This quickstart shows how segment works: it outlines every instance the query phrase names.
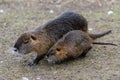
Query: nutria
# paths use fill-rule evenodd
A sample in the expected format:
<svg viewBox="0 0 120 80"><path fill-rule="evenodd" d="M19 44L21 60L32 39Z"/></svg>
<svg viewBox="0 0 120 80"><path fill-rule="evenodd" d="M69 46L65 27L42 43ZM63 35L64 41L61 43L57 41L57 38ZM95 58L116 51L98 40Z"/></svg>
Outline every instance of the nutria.
<svg viewBox="0 0 120 80"><path fill-rule="evenodd" d="M49 49L53 46L55 42L59 39L65 34L70 31L75 30L81 30L87 33L88 29L88 23L87 21L83 16L73 12L66 12L64 13L57 18L53 20L49 21L40 27L37 28L31 31L26 32L21 35L17 40L14 46L14 48L13 48L15 52L17 52L21 54L25 54L29 53L33 51L37 53L37 56L33 62L28 65L38 64L38 63L46 54Z"/></svg>
<svg viewBox="0 0 120 80"><path fill-rule="evenodd" d="M53 45L48 52L46 56L47 61L50 63L60 63L65 60L69 59L73 59L79 56L85 56L87 53L92 47L91 45L94 44L99 44L98 42L93 42L94 40L95 39L103 36L110 33L112 31L110 30L100 34L97 34L91 37L94 37L92 38L86 33L80 30L74 30L72 31L71 31L66 34ZM103 42L104 45L108 44L107 45L110 43L108 43L104 44ZM111 43L109 44L111 45L115 45ZM103 43L99 43L101 44Z"/></svg>

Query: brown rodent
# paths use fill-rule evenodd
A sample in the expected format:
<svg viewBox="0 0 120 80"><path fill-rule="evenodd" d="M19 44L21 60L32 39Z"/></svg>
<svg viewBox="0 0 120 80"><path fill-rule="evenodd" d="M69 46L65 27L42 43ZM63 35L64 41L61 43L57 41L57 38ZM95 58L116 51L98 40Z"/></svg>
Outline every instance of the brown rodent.
<svg viewBox="0 0 120 80"><path fill-rule="evenodd" d="M92 38L86 33L80 30L74 30L72 31L71 31L66 34L53 45L48 52L46 56L47 61L50 63L59 63L65 60L69 59L73 59L81 55L81 56L85 56L87 53L92 47L91 45L94 44L94 39L98 38L110 33L111 31L111 30L98 34L95 35L95 33L93 37L92 35L93 38ZM111 43L110 43L110 45L115 45ZM103 42L104 45L109 44L109 43L104 44ZM96 42L95 43L96 45Z"/></svg>
<svg viewBox="0 0 120 80"><path fill-rule="evenodd" d="M26 32L21 35L17 40L14 46L14 51L19 53L21 54L25 54L29 53L33 51L37 53L37 57L34 59L35 60L28 65L38 64L38 63L46 54L49 49L53 46L55 42L59 39L65 34L70 31L75 30L81 30L87 33L88 29L88 23L87 21L83 16L73 12L66 12L64 13L60 16L57 18L53 20L49 21L40 27L36 28L35 30Z"/></svg>

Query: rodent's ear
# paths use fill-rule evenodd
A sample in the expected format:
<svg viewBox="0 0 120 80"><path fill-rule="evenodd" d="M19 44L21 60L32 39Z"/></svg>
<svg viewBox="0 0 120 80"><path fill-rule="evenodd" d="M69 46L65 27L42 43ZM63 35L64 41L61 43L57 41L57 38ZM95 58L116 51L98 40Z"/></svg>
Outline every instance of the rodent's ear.
<svg viewBox="0 0 120 80"><path fill-rule="evenodd" d="M32 34L31 37L33 40L37 40L37 37L36 36Z"/></svg>

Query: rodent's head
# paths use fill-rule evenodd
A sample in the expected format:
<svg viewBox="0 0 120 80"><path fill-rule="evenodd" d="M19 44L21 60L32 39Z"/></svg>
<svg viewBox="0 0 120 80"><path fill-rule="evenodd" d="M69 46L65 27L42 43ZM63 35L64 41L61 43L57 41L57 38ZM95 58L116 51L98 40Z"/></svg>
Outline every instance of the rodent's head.
<svg viewBox="0 0 120 80"><path fill-rule="evenodd" d="M48 63L52 64L59 63L66 59L68 55L67 47L66 47L63 45L57 45L55 44L48 52L46 56L46 61L47 59Z"/></svg>
<svg viewBox="0 0 120 80"><path fill-rule="evenodd" d="M38 35L37 35L33 32L28 32L24 33L19 37L14 46L14 51L22 54L26 54L32 52L32 51L36 51L37 50L36 47L40 46L40 40L38 40Z"/></svg>

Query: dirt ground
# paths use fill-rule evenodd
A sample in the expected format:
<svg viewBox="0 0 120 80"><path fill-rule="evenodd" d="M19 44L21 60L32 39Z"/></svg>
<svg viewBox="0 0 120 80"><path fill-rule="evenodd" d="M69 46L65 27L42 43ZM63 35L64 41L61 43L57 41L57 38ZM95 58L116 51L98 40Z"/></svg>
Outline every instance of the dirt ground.
<svg viewBox="0 0 120 80"><path fill-rule="evenodd" d="M120 47L120 0L0 0L0 80L120 80ZM24 56L12 54L11 50L10 50L13 46L17 38L24 32L28 30L34 29L37 26L39 26L51 19L53 19L65 11L73 11L81 14L86 17L89 23L89 29L91 33L97 33L108 30L112 29L112 34L103 37L96 40L96 41L105 42L109 42L117 44L119 46L111 46L93 45L93 47L89 52L85 58L81 59L80 58L75 60L58 65L50 65L44 60L40 61L38 65L30 67L26 65L25 64L33 59L34 57L33 53Z"/></svg>

